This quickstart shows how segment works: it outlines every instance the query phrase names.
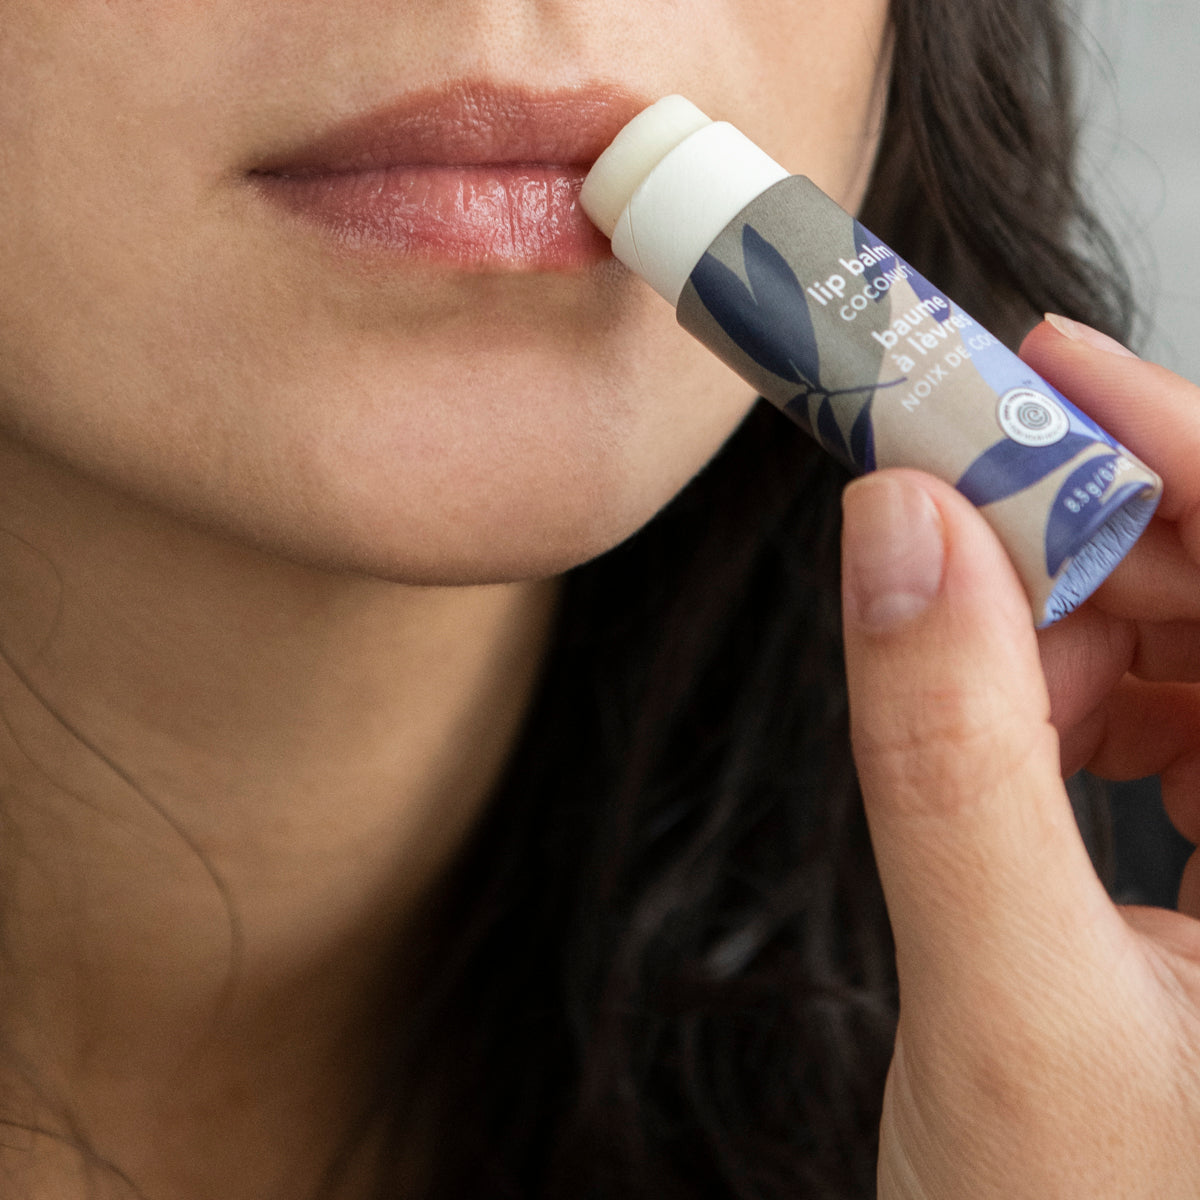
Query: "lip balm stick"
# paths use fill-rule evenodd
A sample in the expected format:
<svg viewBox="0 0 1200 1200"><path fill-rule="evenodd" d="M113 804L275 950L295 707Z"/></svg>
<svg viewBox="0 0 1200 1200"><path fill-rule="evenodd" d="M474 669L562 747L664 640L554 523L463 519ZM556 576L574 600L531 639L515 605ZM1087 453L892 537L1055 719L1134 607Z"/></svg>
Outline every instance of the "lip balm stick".
<svg viewBox="0 0 1200 1200"><path fill-rule="evenodd" d="M612 241L614 254L677 308L678 322L843 462L859 473L890 465L920 468L950 482L978 506L1001 538L1027 589L1038 625L1048 625L1080 604L1110 573L1147 525L1161 496L1161 480L808 179L790 174L729 124L712 121L686 99L671 95L637 115L600 156L584 184L580 202L590 218Z"/></svg>

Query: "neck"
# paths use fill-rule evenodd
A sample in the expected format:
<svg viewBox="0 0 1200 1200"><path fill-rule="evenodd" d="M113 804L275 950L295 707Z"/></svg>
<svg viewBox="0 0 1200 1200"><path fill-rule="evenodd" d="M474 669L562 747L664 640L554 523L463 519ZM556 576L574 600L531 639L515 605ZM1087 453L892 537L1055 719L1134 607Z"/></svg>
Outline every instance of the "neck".
<svg viewBox="0 0 1200 1200"><path fill-rule="evenodd" d="M380 1009L392 997L421 905L470 830L501 770L526 708L552 616L554 589L549 583L422 589L300 566L203 532L13 453L0 469L0 782L6 835L0 842L0 943L6 978L0 1012L0 1099L11 1122L45 1131L17 1150L0 1150L0 1169L29 1174L28 1193L74 1199L62 1172L86 1178L75 1134L155 1198L307 1195L356 1118L379 1050Z"/></svg>

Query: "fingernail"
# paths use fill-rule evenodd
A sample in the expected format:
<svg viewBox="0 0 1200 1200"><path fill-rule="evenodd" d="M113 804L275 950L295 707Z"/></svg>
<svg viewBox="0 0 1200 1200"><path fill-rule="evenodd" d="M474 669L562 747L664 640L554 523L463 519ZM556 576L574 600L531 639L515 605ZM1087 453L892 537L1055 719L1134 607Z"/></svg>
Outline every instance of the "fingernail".
<svg viewBox="0 0 1200 1200"><path fill-rule="evenodd" d="M1099 350L1125 357L1138 358L1137 354L1115 339L1090 326L1058 314L1046 313L1044 319L1065 338L1084 343Z"/></svg>
<svg viewBox="0 0 1200 1200"><path fill-rule="evenodd" d="M869 633L890 633L913 621L925 611L940 589L945 554L942 522L938 510L926 492L911 481L889 475L868 476L851 484L844 493L843 564L847 617Z"/></svg>

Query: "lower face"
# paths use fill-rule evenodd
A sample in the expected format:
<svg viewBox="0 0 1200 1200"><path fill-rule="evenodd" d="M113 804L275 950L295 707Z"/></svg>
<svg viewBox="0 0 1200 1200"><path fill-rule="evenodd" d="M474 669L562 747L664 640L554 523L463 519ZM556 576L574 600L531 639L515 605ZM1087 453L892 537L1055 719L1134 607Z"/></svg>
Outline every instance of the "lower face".
<svg viewBox="0 0 1200 1200"><path fill-rule="evenodd" d="M887 0L656 0L425 0L421 4L310 0L0 0L0 452L25 456L243 542L308 563L418 583L485 582L553 574L612 546L648 520L716 451L753 402L750 391L676 327L671 309L614 261L578 211L574 198L587 164L625 119L663 94L680 91L715 117L731 120L788 167L810 176L850 208L861 198L877 135Z"/></svg>

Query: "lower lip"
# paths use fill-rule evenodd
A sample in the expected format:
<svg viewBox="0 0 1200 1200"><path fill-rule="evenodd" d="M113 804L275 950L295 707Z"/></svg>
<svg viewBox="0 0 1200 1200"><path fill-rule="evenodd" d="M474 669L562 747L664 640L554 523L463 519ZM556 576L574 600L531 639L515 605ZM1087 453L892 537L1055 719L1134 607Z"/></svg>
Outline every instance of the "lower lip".
<svg viewBox="0 0 1200 1200"><path fill-rule="evenodd" d="M270 199L327 232L343 251L371 254L388 253L471 268L525 270L568 270L591 265L611 257L610 244L585 216L577 200L587 168L568 165L485 164L481 165L423 165L374 170L287 175L262 173L255 182Z"/></svg>

